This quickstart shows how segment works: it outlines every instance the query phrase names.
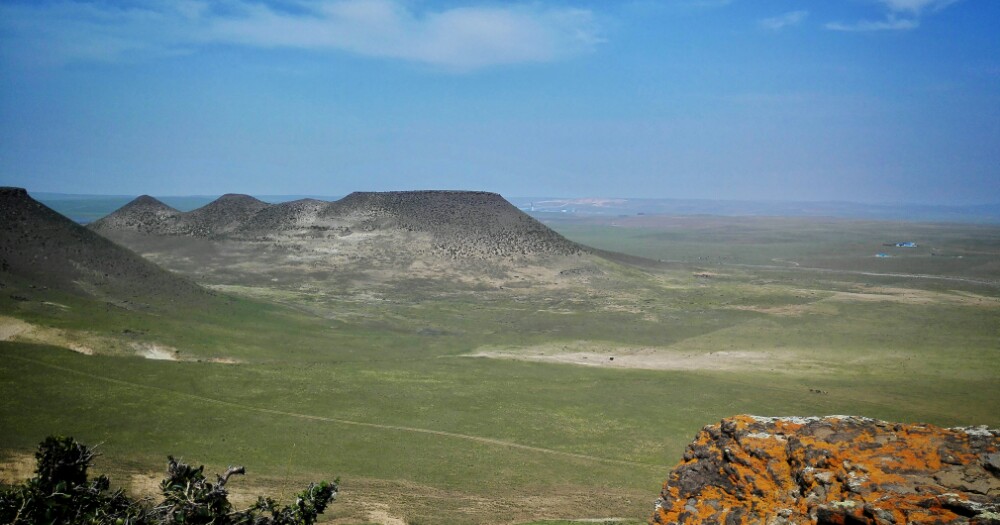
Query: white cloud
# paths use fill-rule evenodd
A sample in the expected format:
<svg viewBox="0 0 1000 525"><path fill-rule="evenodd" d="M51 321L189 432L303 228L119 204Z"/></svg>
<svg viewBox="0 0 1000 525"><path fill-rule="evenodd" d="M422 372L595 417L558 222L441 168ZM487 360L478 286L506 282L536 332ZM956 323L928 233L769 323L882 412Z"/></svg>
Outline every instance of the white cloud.
<svg viewBox="0 0 1000 525"><path fill-rule="evenodd" d="M758 22L761 27L765 29L777 31L786 27L798 25L809 15L808 11L803 10L799 10L786 13L778 16L762 19Z"/></svg>
<svg viewBox="0 0 1000 525"><path fill-rule="evenodd" d="M825 25L827 29L839 31L877 31L912 30L920 27L920 19L925 12L937 12L955 3L960 0L873 0L878 4L882 5L886 11L885 18L881 20L861 20L857 22L847 24L839 22L831 22Z"/></svg>
<svg viewBox="0 0 1000 525"><path fill-rule="evenodd" d="M417 62L444 68L465 70L504 64L553 61L591 50L601 41L596 18L589 10L531 4L496 4L422 11L406 0L321 0L314 2L287 1L278 5L246 0L186 1L151 0L132 7L114 7L104 3L63 2L50 4L0 6L0 38L20 53L22 60L55 64L79 61L113 61L192 51L205 44L216 43L265 48L292 48L316 51L334 51Z"/></svg>
<svg viewBox="0 0 1000 525"><path fill-rule="evenodd" d="M216 20L211 32L215 40L264 47L286 47L321 50L343 50L369 56L401 59L454 68L473 68L499 64L550 61L588 50L600 41L593 16L589 11L577 9L556 9L522 5L486 7L459 7L437 12L417 13L396 0L341 0L324 2L313 17L278 12L261 5L249 9L246 16Z"/></svg>
<svg viewBox="0 0 1000 525"><path fill-rule="evenodd" d="M940 10L956 2L958 0L877 0L891 11L918 14L927 9L934 11Z"/></svg>
<svg viewBox="0 0 1000 525"><path fill-rule="evenodd" d="M687 8L714 8L723 7L731 4L734 0L674 0L673 4L678 7Z"/></svg>
<svg viewBox="0 0 1000 525"><path fill-rule="evenodd" d="M896 30L911 30L919 27L919 19L915 18L899 18L890 16L883 20L872 21L870 20L864 20L851 24L844 24L836 22L832 22L825 25L826 28L831 30L852 32Z"/></svg>

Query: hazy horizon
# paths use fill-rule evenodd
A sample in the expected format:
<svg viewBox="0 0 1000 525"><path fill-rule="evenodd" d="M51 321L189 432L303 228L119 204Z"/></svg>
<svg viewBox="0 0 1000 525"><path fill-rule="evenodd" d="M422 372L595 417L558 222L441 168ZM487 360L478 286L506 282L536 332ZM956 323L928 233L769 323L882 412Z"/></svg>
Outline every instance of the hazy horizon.
<svg viewBox="0 0 1000 525"><path fill-rule="evenodd" d="M634 198L611 197L569 198L558 196L502 196L513 205L540 218L554 218L565 215L581 217L643 215L679 216L778 217L803 217L857 220L874 220L933 223L1000 224L1000 204L966 205L934 205L887 203L872 204L830 201L778 201ZM111 213L135 199L138 195L69 194L62 193L35 192L28 189L30 195L78 223L85 224ZM210 203L222 195L154 195L153 197L182 212L194 210ZM256 194L251 196L268 203L274 204L307 198L335 201L346 195L272 195Z"/></svg>
<svg viewBox="0 0 1000 525"><path fill-rule="evenodd" d="M355 190L474 189L506 194L797 202L901 203L919 205L982 205L1000 202L1000 46L994 32L1000 4L967 0L761 1L731 0L492 2L473 0L398 0L50 1L13 0L0 7L0 164L0 184L26 187L31 191L92 194L217 195L232 192L263 195L343 195Z"/></svg>
<svg viewBox="0 0 1000 525"><path fill-rule="evenodd" d="M831 204L916 207L969 208L1000 206L1000 196L994 201L970 204L935 204L901 201L876 201L872 202L828 199L805 200L785 199L697 198L663 197L640 197L614 194L600 195L571 196L567 194L536 194L508 195L490 190L471 188L417 188L410 190L355 190L340 194L302 193L250 193L230 191L219 193L157 193L70 193L55 191L37 191L27 186L26 191L34 197L51 198L134 198L145 195L157 198L195 198L214 199L227 194L248 195L262 200L266 197L290 200L305 198L328 199L340 199L353 192L432 191L461 191L497 193L507 199L560 199L577 201L600 200L696 202L741 203L808 204Z"/></svg>

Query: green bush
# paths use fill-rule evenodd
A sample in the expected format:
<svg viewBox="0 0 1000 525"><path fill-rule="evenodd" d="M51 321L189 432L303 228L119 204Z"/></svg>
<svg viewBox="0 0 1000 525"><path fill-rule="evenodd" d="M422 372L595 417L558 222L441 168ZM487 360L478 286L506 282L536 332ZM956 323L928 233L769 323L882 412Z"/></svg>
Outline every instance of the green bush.
<svg viewBox="0 0 1000 525"><path fill-rule="evenodd" d="M245 473L244 467L231 467L213 483L204 476L204 466L196 468L168 457L167 477L161 484L162 501L154 506L128 497L122 490L109 492L110 482L104 475L88 482L87 470L95 455L93 450L71 438L50 436L41 443L37 452L35 476L23 484L0 490L0 523L32 525L279 525L312 525L337 495L339 481L314 483L298 494L294 505L279 506L272 498L261 498L247 510L234 510L228 499L227 484L231 476Z"/></svg>

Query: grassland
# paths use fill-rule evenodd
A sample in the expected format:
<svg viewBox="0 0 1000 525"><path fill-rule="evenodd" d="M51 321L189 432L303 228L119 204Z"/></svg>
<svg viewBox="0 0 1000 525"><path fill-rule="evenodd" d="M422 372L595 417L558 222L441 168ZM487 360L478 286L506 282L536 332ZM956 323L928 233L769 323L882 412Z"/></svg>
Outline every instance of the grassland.
<svg viewBox="0 0 1000 525"><path fill-rule="evenodd" d="M251 475L238 483L237 499L268 491L287 496L308 480L341 476L344 490L328 516L334 523L562 523L571 518L645 520L664 477L699 428L731 414L848 414L943 425L1000 424L1000 228L795 219L644 218L550 222L572 240L669 262L652 271L605 264L601 273L573 285L547 289L443 287L440 282L414 280L389 289L324 285L321 280L240 283L208 282L220 295L210 308L179 306L171 311L128 311L11 282L0 299L0 315L37 327L0 343L0 477L12 478L36 442L49 433L71 434L89 443L103 443L97 469L135 491L149 491L169 452L220 471L232 462L246 464ZM169 347L176 362L137 358L144 343ZM97 351L92 356L65 350L72 341ZM917 241L915 249L882 247L896 241ZM874 259L883 250L895 257Z"/></svg>

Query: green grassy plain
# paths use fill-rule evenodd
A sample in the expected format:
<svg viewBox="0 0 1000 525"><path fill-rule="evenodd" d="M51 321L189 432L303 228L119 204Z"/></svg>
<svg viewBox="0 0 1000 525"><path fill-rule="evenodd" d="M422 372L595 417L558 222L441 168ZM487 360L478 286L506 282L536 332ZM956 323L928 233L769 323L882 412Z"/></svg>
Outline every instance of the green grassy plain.
<svg viewBox="0 0 1000 525"><path fill-rule="evenodd" d="M327 516L334 523L568 523L560 520L625 518L629 524L645 520L666 474L699 428L733 414L790 415L850 414L947 426L1000 423L1000 228L794 219L647 218L561 221L549 225L580 243L673 262L645 271L606 263L604 273L563 288L455 289L426 281L364 293L310 283L209 284L220 294L207 305L177 305L172 309L129 311L12 282L0 299L0 314L44 328L33 342L20 335L0 344L0 477L11 477L37 442L50 433L68 434L102 447L96 470L134 491L148 490L169 453L221 472L230 463L246 464L250 475L234 483L237 499L267 492L288 496L310 480L341 476L343 492ZM177 350L180 361L156 361L135 356L136 343L161 344ZM93 357L64 349L67 339L99 347ZM882 242L918 241L916 249L887 248ZM874 260L878 251L891 251L895 258Z"/></svg>

